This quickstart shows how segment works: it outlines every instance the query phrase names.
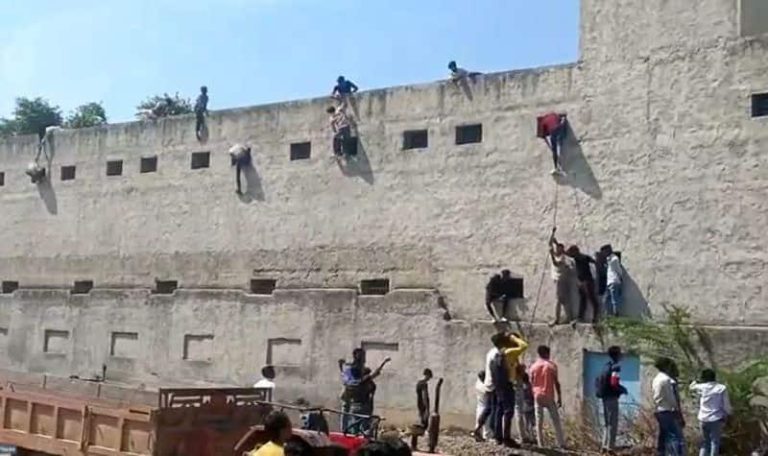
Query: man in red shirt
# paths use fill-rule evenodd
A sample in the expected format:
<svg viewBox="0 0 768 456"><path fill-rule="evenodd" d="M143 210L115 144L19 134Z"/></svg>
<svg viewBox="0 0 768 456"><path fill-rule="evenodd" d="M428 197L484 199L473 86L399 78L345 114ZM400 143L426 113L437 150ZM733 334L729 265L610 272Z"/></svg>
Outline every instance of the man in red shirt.
<svg viewBox="0 0 768 456"><path fill-rule="evenodd" d="M551 112L537 118L537 136L545 140L550 148L552 152L554 167L552 174L562 174L563 172L560 163L560 155L567 132L567 121L566 114L562 114Z"/></svg>
<svg viewBox="0 0 768 456"><path fill-rule="evenodd" d="M558 375L558 369L556 364L550 360L550 347L542 345L537 348L538 358L529 368L529 375L535 403L535 412L537 443L539 447L543 447L543 428L544 408L548 411L555 431L558 447L564 448L565 444L562 425L558 410L562 405L561 390Z"/></svg>

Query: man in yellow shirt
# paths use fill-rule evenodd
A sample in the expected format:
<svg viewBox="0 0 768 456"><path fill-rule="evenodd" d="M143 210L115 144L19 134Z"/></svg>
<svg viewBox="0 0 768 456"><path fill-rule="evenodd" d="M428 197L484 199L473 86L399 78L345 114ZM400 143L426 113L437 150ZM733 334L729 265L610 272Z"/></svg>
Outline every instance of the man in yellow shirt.
<svg viewBox="0 0 768 456"><path fill-rule="evenodd" d="M517 333L512 333L508 335L508 341L505 348L501 350L507 364L507 368L509 375L509 379L511 383L516 384L521 378L520 365L521 367L520 359L528 347L528 343Z"/></svg>
<svg viewBox="0 0 768 456"><path fill-rule="evenodd" d="M267 443L249 453L249 456L285 456L284 449L284 445L290 438L292 434L292 425L290 420L284 412L280 411L272 411L266 418L264 424L265 433L269 439Z"/></svg>

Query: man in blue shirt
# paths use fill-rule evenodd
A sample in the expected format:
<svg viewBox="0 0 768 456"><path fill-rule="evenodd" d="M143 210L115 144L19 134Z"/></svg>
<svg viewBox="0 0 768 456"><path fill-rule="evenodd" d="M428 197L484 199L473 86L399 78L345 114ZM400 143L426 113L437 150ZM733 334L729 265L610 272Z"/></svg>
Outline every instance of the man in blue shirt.
<svg viewBox="0 0 768 456"><path fill-rule="evenodd" d="M334 87L331 96L336 99L345 102L350 95L357 92L358 88L352 81L346 80L344 76L339 76L337 79L337 83Z"/></svg>

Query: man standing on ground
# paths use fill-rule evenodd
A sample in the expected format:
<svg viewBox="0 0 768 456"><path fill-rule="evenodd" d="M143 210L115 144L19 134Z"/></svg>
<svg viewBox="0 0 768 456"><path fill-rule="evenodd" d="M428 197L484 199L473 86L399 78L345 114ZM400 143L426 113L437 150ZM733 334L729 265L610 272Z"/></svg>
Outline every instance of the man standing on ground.
<svg viewBox="0 0 768 456"><path fill-rule="evenodd" d="M652 381L652 388L656 419L658 423L657 456L681 456L685 455L683 430L684 424L681 411L676 378L677 374L677 367L672 359L661 357L654 363L659 372Z"/></svg>
<svg viewBox="0 0 768 456"><path fill-rule="evenodd" d="M476 440L482 440L481 431L489 418L491 421L490 427L493 434L496 431L498 418L497 413L496 392L495 394L496 386L493 373L494 365L497 356L500 352L496 345L494 337L491 339L493 345L486 354L483 378L483 383L485 392L485 396L482 401L485 406L477 418L476 427L473 434Z"/></svg>
<svg viewBox="0 0 768 456"><path fill-rule="evenodd" d="M266 365L261 369L262 378L253 385L253 388L266 390L267 394L267 401L272 401L275 387L275 382L274 382L276 375L275 371L274 366L270 365Z"/></svg>
<svg viewBox="0 0 768 456"><path fill-rule="evenodd" d="M292 425L290 420L284 412L275 410L268 414L264 422L264 430L269 441L261 447L250 452L249 456L284 456L284 447L286 443L290 438L292 434Z"/></svg>
<svg viewBox="0 0 768 456"><path fill-rule="evenodd" d="M562 398L557 365L549 359L551 352L548 346L542 345L537 348L538 358L529 369L529 375L533 390L535 405L536 438L539 447L544 447L543 434L543 427L544 409L548 411L554 428L558 447L565 448L565 441L558 408L562 407Z"/></svg>
<svg viewBox="0 0 768 456"><path fill-rule="evenodd" d="M480 370L475 383L475 392L477 400L476 413L476 428L473 434L476 441L487 440L491 434L493 428L489 425L488 418L493 408L492 401L492 394L485 385L486 374L486 370Z"/></svg>
<svg viewBox="0 0 768 456"><path fill-rule="evenodd" d="M347 146L348 142L351 137L351 125L345 109L345 105L343 104L336 107L331 106L326 111L330 116L329 121L333 134L333 140L332 142L334 155L338 157L347 154Z"/></svg>
<svg viewBox="0 0 768 456"><path fill-rule="evenodd" d="M518 346L514 346L510 336L500 332L492 337L492 341L497 351L490 364L490 371L495 389L496 409L496 419L494 433L495 440L499 444L518 448L519 444L512 439L511 432L512 421L514 416L515 400L514 382L517 359L514 355L515 352L521 353ZM514 362L513 366L510 370L510 364Z"/></svg>
<svg viewBox="0 0 768 456"><path fill-rule="evenodd" d="M208 90L206 86L202 86L200 89L200 93L197 98L194 106L194 110L196 117L196 125L195 130L198 141L203 140L203 132L205 124L205 118L208 114L207 103L208 105Z"/></svg>
<svg viewBox="0 0 768 456"><path fill-rule="evenodd" d="M579 306L578 317L579 321L585 321L586 315L586 306L587 302L592 306L593 312L593 324L598 322L600 314L600 307L598 303L596 295L595 284L590 265L595 264L595 260L588 255L582 254L577 246L573 245L568 248L566 252L574 261L578 284L579 298Z"/></svg>
<svg viewBox="0 0 768 456"><path fill-rule="evenodd" d="M716 382L716 373L711 369L704 369L701 374L701 383L694 381L690 386L690 390L696 392L700 397L698 417L703 437L700 450L700 456L719 456L720 444L726 419L732 412L732 408L726 385Z"/></svg>
<svg viewBox="0 0 768 456"><path fill-rule="evenodd" d="M623 281L624 271L619 256L612 250L612 246L610 244L602 246L600 250L601 256L605 258L606 264L606 283L605 306L607 312L614 317L618 316L623 304Z"/></svg>
<svg viewBox="0 0 768 456"><path fill-rule="evenodd" d="M537 127L537 136L543 139L551 149L554 167L551 173L554 175L563 173L561 165L561 158L563 143L567 133L567 119L565 114L550 112L538 118Z"/></svg>
<svg viewBox="0 0 768 456"><path fill-rule="evenodd" d="M552 264L551 274L555 284L556 292L556 307L555 318L552 325L561 323L561 312L564 308L567 322L574 322L572 300L574 285L574 272L575 264L573 259L565 254L565 250L563 244L559 243L555 237L556 228L553 228L549 241L549 252Z"/></svg>
<svg viewBox="0 0 768 456"><path fill-rule="evenodd" d="M608 350L609 361L598 378L596 384L596 396L602 400L604 423L604 429L602 445L604 450L613 451L616 447L616 439L618 430L619 416L619 399L621 395L627 394L627 390L620 382L620 362L622 355L620 347L616 346L611 346Z"/></svg>
<svg viewBox="0 0 768 456"><path fill-rule="evenodd" d="M423 370L423 378L417 382L416 388L417 400L417 406L419 415L420 423L426 431L427 428L430 414L429 381L433 378L433 373L429 368Z"/></svg>

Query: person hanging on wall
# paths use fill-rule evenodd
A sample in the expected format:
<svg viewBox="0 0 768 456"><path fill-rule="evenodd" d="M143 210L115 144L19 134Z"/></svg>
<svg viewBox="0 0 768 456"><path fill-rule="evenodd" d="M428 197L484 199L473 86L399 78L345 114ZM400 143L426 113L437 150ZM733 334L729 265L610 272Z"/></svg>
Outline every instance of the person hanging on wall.
<svg viewBox="0 0 768 456"><path fill-rule="evenodd" d="M475 82L476 77L482 74L478 72L470 72L464 68L458 67L456 61L450 61L448 64L448 68L450 71L450 79L454 84L458 85L467 81Z"/></svg>
<svg viewBox="0 0 768 456"><path fill-rule="evenodd" d="M48 170L52 165L54 150L54 137L56 131L61 130L61 126L51 125L38 132L39 136L39 142L37 152L35 158L27 167L26 173L31 179L32 183L36 184L42 182L46 176L46 167L40 164L41 157L45 155L45 160Z"/></svg>
<svg viewBox="0 0 768 456"><path fill-rule="evenodd" d="M208 110L207 105L209 100L208 95L208 90L206 86L202 86L200 89L200 93L197 98L194 106L194 110L196 118L196 124L195 131L198 141L202 141L204 135L205 123L205 118L208 114Z"/></svg>
<svg viewBox="0 0 768 456"><path fill-rule="evenodd" d="M566 250L566 254L574 260L578 284L579 298L578 320L585 322L587 302L591 305L593 310L593 324L599 320L601 308L598 303L596 295L595 284L591 269L591 265L596 263L594 259L588 255L581 253L577 246L573 245Z"/></svg>
<svg viewBox="0 0 768 456"><path fill-rule="evenodd" d="M343 76L339 76L337 79L337 83L334 87L332 91L331 97L339 101L341 105L347 105L349 100L350 96L355 93L359 90L358 88L352 81L348 80Z"/></svg>
<svg viewBox="0 0 768 456"><path fill-rule="evenodd" d="M346 113L346 108L345 103L335 107L328 107L326 111L330 116L329 121L333 134L332 146L335 157L348 156L348 145L351 138L351 125L348 117Z"/></svg>
<svg viewBox="0 0 768 456"><path fill-rule="evenodd" d="M572 323L576 321L573 317L573 312L572 299L574 287L574 275L575 263L573 259L566 254L563 244L558 242L555 236L556 228L553 228L549 241L549 253L552 265L551 272L556 290L556 305L555 318L551 325L560 324L561 312L564 308L567 322Z"/></svg>
<svg viewBox="0 0 768 456"><path fill-rule="evenodd" d="M501 321L506 321L508 314L508 307L510 300L520 296L520 290L518 290L518 283L515 279L511 277L511 270L505 269L501 271L500 287L501 295L499 299L501 303Z"/></svg>
<svg viewBox="0 0 768 456"><path fill-rule="evenodd" d="M236 167L236 192L238 195L242 195L241 178L241 174L244 167L250 166L252 162L251 148L240 144L236 144L230 148L229 152L231 159L231 165Z"/></svg>
<svg viewBox="0 0 768 456"><path fill-rule="evenodd" d="M561 157L563 144L567 134L567 119L566 114L551 112L537 118L537 136L545 141L551 150L554 167L551 173L554 175L561 175L564 173L561 165Z"/></svg>

